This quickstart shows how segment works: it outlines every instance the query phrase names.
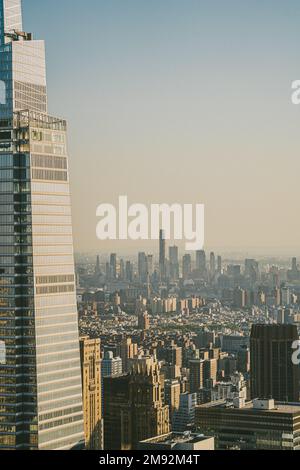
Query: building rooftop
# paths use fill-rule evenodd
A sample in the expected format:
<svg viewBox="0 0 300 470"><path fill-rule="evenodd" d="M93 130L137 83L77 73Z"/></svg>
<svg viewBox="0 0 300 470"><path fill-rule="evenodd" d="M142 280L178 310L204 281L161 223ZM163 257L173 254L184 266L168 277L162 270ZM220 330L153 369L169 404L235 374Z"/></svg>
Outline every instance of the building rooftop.
<svg viewBox="0 0 300 470"><path fill-rule="evenodd" d="M174 432L165 435L159 436L145 440L144 443L148 443L167 444L171 445L181 443L192 443L190 444L197 443L211 438L200 434L190 433L192 432L178 433Z"/></svg>
<svg viewBox="0 0 300 470"><path fill-rule="evenodd" d="M247 411L251 410L254 412L279 413L300 414L300 403L295 403L275 402L274 407L268 408L264 408L255 406L254 401L250 401L246 402L244 406L240 408L235 408L232 402L229 402L225 400L216 401L197 406L197 408L211 408L215 407L218 408L231 409L235 409L241 411Z"/></svg>

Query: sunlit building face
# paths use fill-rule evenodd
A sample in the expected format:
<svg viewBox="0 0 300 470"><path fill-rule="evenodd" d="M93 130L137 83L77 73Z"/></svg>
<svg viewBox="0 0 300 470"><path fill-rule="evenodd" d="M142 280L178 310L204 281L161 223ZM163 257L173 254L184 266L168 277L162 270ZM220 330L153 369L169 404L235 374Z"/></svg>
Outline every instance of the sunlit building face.
<svg viewBox="0 0 300 470"><path fill-rule="evenodd" d="M83 426L82 393L75 283L67 148L66 121L47 115L47 99L44 42L33 40L31 35L22 32L21 0L0 0L0 280L0 449L69 449L81 447L84 439Z"/></svg>

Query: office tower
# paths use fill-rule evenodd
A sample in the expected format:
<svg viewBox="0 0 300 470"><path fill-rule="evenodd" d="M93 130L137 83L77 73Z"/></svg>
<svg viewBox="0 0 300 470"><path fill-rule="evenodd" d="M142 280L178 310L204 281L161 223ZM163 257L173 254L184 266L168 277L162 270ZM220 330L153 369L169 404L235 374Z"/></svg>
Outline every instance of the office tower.
<svg viewBox="0 0 300 470"><path fill-rule="evenodd" d="M288 281L299 281L300 277L300 272L297 265L297 258L293 258L292 261L292 265L291 269L287 271L287 277Z"/></svg>
<svg viewBox="0 0 300 470"><path fill-rule="evenodd" d="M205 330L200 332L195 340L195 345L196 343L197 348L201 349L202 348L206 348L213 344L214 347L216 340L216 335L214 331L205 331Z"/></svg>
<svg viewBox="0 0 300 470"><path fill-rule="evenodd" d="M165 279L166 271L166 247L165 234L164 230L160 230L159 239L159 267L161 280L163 280Z"/></svg>
<svg viewBox="0 0 300 470"><path fill-rule="evenodd" d="M100 275L101 273L100 262L100 258L98 254L96 261L95 271L95 275Z"/></svg>
<svg viewBox="0 0 300 470"><path fill-rule="evenodd" d="M188 280L190 277L192 268L191 267L191 256L188 254L187 254L183 256L182 262L183 280Z"/></svg>
<svg viewBox="0 0 300 470"><path fill-rule="evenodd" d="M236 287L233 294L233 301L234 307L239 308L244 308L246 305L246 291L243 289L239 287Z"/></svg>
<svg viewBox="0 0 300 470"><path fill-rule="evenodd" d="M272 398L279 401L286 401L295 402L299 401L299 367L292 362L292 345L294 341L298 340L298 334L296 325L252 325L250 344L251 377L251 398Z"/></svg>
<svg viewBox="0 0 300 470"><path fill-rule="evenodd" d="M150 276L152 276L154 272L153 259L153 255L149 255L151 254L147 255L147 273L150 278L152 277Z"/></svg>
<svg viewBox="0 0 300 470"><path fill-rule="evenodd" d="M84 411L84 428L86 449L91 450L96 450L103 449L103 430L102 411L101 362L100 339L91 339L88 337L81 337L80 342L81 368L82 378L83 409Z"/></svg>
<svg viewBox="0 0 300 470"><path fill-rule="evenodd" d="M222 351L224 351L231 354L237 354L240 349L245 346L248 347L250 346L249 338L248 336L236 335L222 335L221 337L221 341Z"/></svg>
<svg viewBox="0 0 300 470"><path fill-rule="evenodd" d="M297 265L297 258L293 257L295 258L292 258L292 271L296 272L298 270Z"/></svg>
<svg viewBox="0 0 300 470"><path fill-rule="evenodd" d="M143 330L141 331L146 331L150 329L150 320L149 315L147 311L141 311L138 316L138 329Z"/></svg>
<svg viewBox="0 0 300 470"><path fill-rule="evenodd" d="M169 251L170 271L170 276L172 280L177 280L179 277L179 264L178 251L178 247L174 246L173 247L169 247Z"/></svg>
<svg viewBox="0 0 300 470"><path fill-rule="evenodd" d="M206 272L206 254L204 250L200 250L196 252L196 269L202 273L200 274L205 274Z"/></svg>
<svg viewBox="0 0 300 470"><path fill-rule="evenodd" d="M131 427L132 425L129 406L130 400L130 375L124 375L117 377L103 377L103 396L104 406L103 410L104 426L104 450L131 450L131 445L130 437L131 435Z"/></svg>
<svg viewBox="0 0 300 470"><path fill-rule="evenodd" d="M190 360L189 364L190 374L190 392L193 393L197 393L204 385L203 381L203 377L204 361L201 359L193 359L195 360Z"/></svg>
<svg viewBox="0 0 300 470"><path fill-rule="evenodd" d="M172 423L172 428L173 432L181 432L192 431L194 427L195 423L195 411L197 403L197 393L185 393L180 395L180 401L178 409L174 413Z"/></svg>
<svg viewBox="0 0 300 470"><path fill-rule="evenodd" d="M138 351L137 344L133 343L131 338L125 338L121 341L120 346L120 354L119 354L122 360L123 370L124 373L129 371L129 359L132 359L137 355Z"/></svg>
<svg viewBox="0 0 300 470"><path fill-rule="evenodd" d="M0 368L1 383L0 388L1 402L0 449L41 449L45 450L78 448L84 445L81 375L75 283L66 129L66 121L47 115L47 98L44 41L32 40L32 35L22 32L21 0L0 0L0 82L5 89L5 100L0 105L0 263L1 307L0 305L2 357Z"/></svg>
<svg viewBox="0 0 300 470"><path fill-rule="evenodd" d="M290 305L291 303L291 292L289 288L287 287L282 287L281 290L281 305L286 306Z"/></svg>
<svg viewBox="0 0 300 470"><path fill-rule="evenodd" d="M257 261L253 259L246 259L245 262L245 276L250 278L252 282L256 282L258 280L259 276L259 266Z"/></svg>
<svg viewBox="0 0 300 470"><path fill-rule="evenodd" d="M217 359L209 359L204 361L203 368L203 382L205 387L207 387L216 382L217 376L218 363Z"/></svg>
<svg viewBox="0 0 300 470"><path fill-rule="evenodd" d="M211 252L210 255L210 275L212 279L214 278L216 269L216 265L215 256L214 252Z"/></svg>
<svg viewBox="0 0 300 470"><path fill-rule="evenodd" d="M227 272L228 276L232 276L234 278L239 278L241 274L241 266L239 265L228 265L227 268Z"/></svg>
<svg viewBox="0 0 300 470"><path fill-rule="evenodd" d="M104 378L104 399L105 403L104 412L104 445L106 450L126 450L137 449L138 442L148 438L165 434L169 432L169 411L168 406L164 405L162 400L163 394L163 377L161 377L158 365L155 360L148 358L134 360L131 373L124 376L112 378Z"/></svg>
<svg viewBox="0 0 300 470"><path fill-rule="evenodd" d="M250 349L246 346L242 346L244 347L241 347L237 354L237 371L241 373L245 374L249 373L250 369Z"/></svg>
<svg viewBox="0 0 300 470"><path fill-rule="evenodd" d="M111 276L111 271L109 262L106 262L105 269L106 280L110 280Z"/></svg>
<svg viewBox="0 0 300 470"><path fill-rule="evenodd" d="M143 283L147 282L148 269L147 266L147 258L145 253L139 253L138 256L138 273L140 282Z"/></svg>
<svg viewBox="0 0 300 470"><path fill-rule="evenodd" d="M122 359L119 357L114 357L113 352L111 351L106 351L102 360L101 366L101 370L102 378L105 377L113 377L122 375Z"/></svg>
<svg viewBox="0 0 300 470"><path fill-rule="evenodd" d="M222 257L220 256L218 256L217 261L217 270L218 274L222 274Z"/></svg>
<svg viewBox="0 0 300 470"><path fill-rule="evenodd" d="M169 379L171 380L166 380L164 385L165 391L165 404L169 406L170 416L171 421L175 411L179 408L181 390L181 386L178 380Z"/></svg>
<svg viewBox="0 0 300 470"><path fill-rule="evenodd" d="M110 255L110 276L112 280L116 280L117 278L117 255L113 253L113 254Z"/></svg>
<svg viewBox="0 0 300 470"><path fill-rule="evenodd" d="M165 351L165 358L166 362L179 368L183 367L182 366L182 348L177 346L176 344L172 344L172 345L166 348Z"/></svg>
<svg viewBox="0 0 300 470"><path fill-rule="evenodd" d="M279 287L275 287L273 292L274 300L275 305L278 306L281 304L281 292Z"/></svg>
<svg viewBox="0 0 300 470"><path fill-rule="evenodd" d="M120 262L120 278L123 282L125 279L125 264L123 259L121 259Z"/></svg>
<svg viewBox="0 0 300 470"><path fill-rule="evenodd" d="M130 261L127 261L125 267L125 271L126 281L128 282L132 282L133 280L133 270L132 265Z"/></svg>
<svg viewBox="0 0 300 470"><path fill-rule="evenodd" d="M216 450L300 450L300 444L299 437L300 429L300 404L292 403L278 403L274 404L274 400L254 400L245 404L246 405L238 408L238 400L235 407L222 400L196 407L196 413L195 422L197 429L200 429L202 433L208 433L215 436Z"/></svg>

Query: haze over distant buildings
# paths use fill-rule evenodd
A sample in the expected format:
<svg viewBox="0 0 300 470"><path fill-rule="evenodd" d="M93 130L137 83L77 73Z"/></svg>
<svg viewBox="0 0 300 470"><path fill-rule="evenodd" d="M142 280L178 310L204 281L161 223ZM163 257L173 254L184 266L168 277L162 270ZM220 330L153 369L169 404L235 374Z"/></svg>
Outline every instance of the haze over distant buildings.
<svg viewBox="0 0 300 470"><path fill-rule="evenodd" d="M273 253L287 252L284 247L299 248L300 219L297 215L299 196L300 108L291 104L291 82L300 77L299 53L298 49L300 4L295 0L285 2L270 0L260 2L179 0L127 1L86 0L84 4L80 0L46 1L40 9L40 0L24 0L24 14L28 29L36 31L36 37L46 36L49 71L49 101L54 112L66 117L69 123L75 245L76 250L130 251L134 244L127 241L117 247L112 242L100 243L95 234L97 205L103 202L116 204L119 194L127 194L130 202L155 203L204 203L206 207L206 247L231 247L238 249L266 247Z"/></svg>

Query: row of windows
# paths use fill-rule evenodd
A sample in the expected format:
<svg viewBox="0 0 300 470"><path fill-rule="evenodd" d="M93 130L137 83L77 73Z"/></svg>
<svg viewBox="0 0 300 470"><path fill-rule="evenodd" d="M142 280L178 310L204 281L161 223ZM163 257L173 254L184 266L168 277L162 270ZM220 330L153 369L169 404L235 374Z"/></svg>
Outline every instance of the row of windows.
<svg viewBox="0 0 300 470"><path fill-rule="evenodd" d="M66 155L66 146L57 144L56 145L52 144L53 145L39 144L33 144L32 147L33 152L39 154L41 153L59 155Z"/></svg>
<svg viewBox="0 0 300 470"><path fill-rule="evenodd" d="M45 394L39 396L39 403L41 403L62 398L66 398L69 396L73 396L73 395L81 393L82 388L80 383L80 385L71 387L68 389L60 390L56 392L52 392ZM81 382L79 378L78 382Z"/></svg>
<svg viewBox="0 0 300 470"><path fill-rule="evenodd" d="M50 352L50 349L55 350L61 350L65 348L69 348L70 347L64 343L76 342L78 347L78 328L73 325L73 329L68 332L63 328L61 329L57 328L55 333L51 335L41 336L41 331L37 338L37 346L40 352L42 350L41 346L48 345L46 349ZM50 346L54 344L56 347L56 349Z"/></svg>
<svg viewBox="0 0 300 470"><path fill-rule="evenodd" d="M33 167L44 168L52 169L67 170L67 158L55 156L47 155L43 155L33 154L32 157L32 165Z"/></svg>
<svg viewBox="0 0 300 470"><path fill-rule="evenodd" d="M43 204L45 205L37 205L33 204L32 209L33 214L48 214L67 215L71 215L71 209L70 205L49 205ZM1 206L0 209L1 211Z"/></svg>
<svg viewBox="0 0 300 470"><path fill-rule="evenodd" d="M38 204L52 204L66 206L70 206L70 196L68 195L45 194L44 194L33 194L32 197L32 201L33 205ZM34 186L35 188L35 184L34 182Z"/></svg>
<svg viewBox="0 0 300 470"><path fill-rule="evenodd" d="M19 193L30 192L30 183L28 182L19 183L7 182L0 182L0 193L13 193L11 192Z"/></svg>
<svg viewBox="0 0 300 470"><path fill-rule="evenodd" d="M45 245L49 246L51 245L72 244L73 242L73 237L70 235L64 235L52 234L48 236L47 235L43 235L35 234L35 238L34 238L36 246L41 245Z"/></svg>
<svg viewBox="0 0 300 470"><path fill-rule="evenodd" d="M0 194L0 204L10 204L14 203L23 204L30 204L31 202L31 198L30 194Z"/></svg>
<svg viewBox="0 0 300 470"><path fill-rule="evenodd" d="M60 295L59 294L47 297L38 297L36 298L36 302L35 304L37 309L43 308L46 307L54 307L59 308L63 306L68 306L70 312L70 305L72 309L73 308L76 308L76 299L74 293L70 294ZM55 310L53 313L55 314Z"/></svg>
<svg viewBox="0 0 300 470"><path fill-rule="evenodd" d="M73 292L75 291L75 287L73 283L72 285L65 285L47 286L37 287L36 289L36 293L37 295L54 294L60 293Z"/></svg>
<svg viewBox="0 0 300 470"><path fill-rule="evenodd" d="M47 368L46 364L54 363L55 362L64 361L64 364L68 359L71 360L77 360L78 358L78 343L76 346L70 347L70 351L65 351L63 355L60 353L58 354L46 355L42 357L37 357L37 361L38 367L40 367L42 372L46 366Z"/></svg>
<svg viewBox="0 0 300 470"><path fill-rule="evenodd" d="M60 439L59 442L53 442L50 444L45 444L44 446L40 446L41 451L42 450L51 450L64 449L64 450L68 449L72 449L76 446L77 448L79 444L82 448L84 445L84 439L81 431L79 430L76 435L74 435L72 440L72 436L65 439Z"/></svg>
<svg viewBox="0 0 300 470"><path fill-rule="evenodd" d="M37 325L42 325L54 324L64 315L66 316L77 315L77 309L75 304L73 301L73 305L55 306L49 306L49 308L41 307L43 308L36 308L36 317Z"/></svg>
<svg viewBox="0 0 300 470"><path fill-rule="evenodd" d="M34 255L38 256L43 255L73 255L73 246L72 244L68 245L67 244L63 245L56 245L52 246L46 245L35 245L34 243L33 250ZM1 253L1 249L0 247L0 251Z"/></svg>
<svg viewBox="0 0 300 470"><path fill-rule="evenodd" d="M45 226L47 225L37 226L38 225L34 226L34 233L37 234L44 234L42 235L53 234L61 235L63 234L68 235L72 235L72 226L70 225L62 225L54 226L56 225L51 225ZM1 227L0 225L0 229L1 231Z"/></svg>
<svg viewBox="0 0 300 470"><path fill-rule="evenodd" d="M80 368L79 359L78 355L77 358L78 359L74 359L66 361L62 357L60 362L57 362L46 365L41 366L41 370L38 375L40 380L46 375L47 377L49 373L56 373L56 374L60 372L64 373L68 370L72 369L76 369Z"/></svg>
<svg viewBox="0 0 300 470"><path fill-rule="evenodd" d="M42 132L38 130L32 130L31 136L33 140L37 140L42 141L57 143L65 143L65 136L64 134L52 132L52 133L45 131Z"/></svg>
<svg viewBox="0 0 300 470"><path fill-rule="evenodd" d="M70 341L65 343L63 342L58 345L59 344L48 345L46 346L37 344L38 355L38 359L39 359L43 360L42 355L46 355L48 360L50 354L60 352L60 354L66 351L78 351L79 346L78 341L78 334L76 335L72 335L72 339L68 340Z"/></svg>
<svg viewBox="0 0 300 470"><path fill-rule="evenodd" d="M69 319L69 323L65 323L68 321L68 316L66 319L62 318L60 323L56 318L55 322L55 326L53 327L49 327L41 326L43 327L36 326L36 330L38 334L43 335L48 335L55 334L59 328L63 329L64 333L69 333L75 331L78 327L74 320L74 315L72 315Z"/></svg>
<svg viewBox="0 0 300 470"><path fill-rule="evenodd" d="M53 428L80 421L82 421L82 414L80 414L80 415L62 419L60 420L49 422L38 426L40 431Z"/></svg>
<svg viewBox="0 0 300 470"><path fill-rule="evenodd" d="M75 278L75 276L73 275L59 275L55 276L40 276L36 278L36 284L52 284L59 283L74 282Z"/></svg>
<svg viewBox="0 0 300 470"><path fill-rule="evenodd" d="M59 181L68 181L68 176L67 172L63 171L46 170L34 169L32 171L32 177L34 180L38 180Z"/></svg>
<svg viewBox="0 0 300 470"><path fill-rule="evenodd" d="M74 407L61 410L53 411L54 412L39 415L39 421L47 421L52 419L57 418L68 415L77 413L82 411L82 406L76 406L78 407Z"/></svg>
<svg viewBox="0 0 300 470"><path fill-rule="evenodd" d="M67 370L69 371L63 370L60 372L56 371L55 373L51 374L43 374L43 376L40 376L38 380L40 384L47 383L55 381L63 380L67 378L74 377L80 377L81 370L78 366L78 363L76 368L71 369ZM1 376L0 379L1 381Z"/></svg>
<svg viewBox="0 0 300 470"><path fill-rule="evenodd" d="M38 392L39 396L42 394L54 391L64 390L71 387L80 385L81 383L81 377L80 372L76 374L73 373L71 377L69 378L64 379L50 383L45 382L44 384L38 384Z"/></svg>
<svg viewBox="0 0 300 470"><path fill-rule="evenodd" d="M6 245L8 246L0 246L0 251L1 255L17 255L32 254L32 247L30 246L12 246Z"/></svg>

